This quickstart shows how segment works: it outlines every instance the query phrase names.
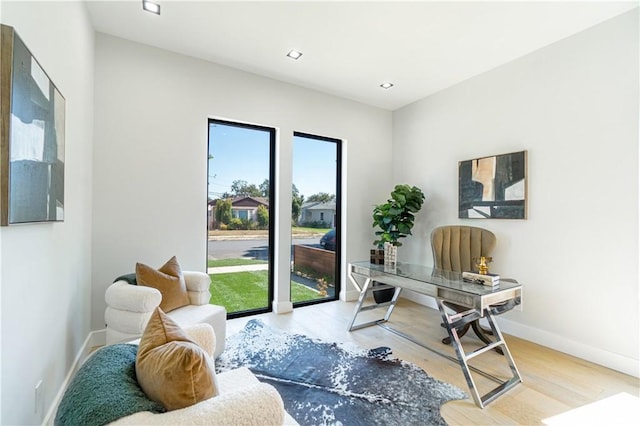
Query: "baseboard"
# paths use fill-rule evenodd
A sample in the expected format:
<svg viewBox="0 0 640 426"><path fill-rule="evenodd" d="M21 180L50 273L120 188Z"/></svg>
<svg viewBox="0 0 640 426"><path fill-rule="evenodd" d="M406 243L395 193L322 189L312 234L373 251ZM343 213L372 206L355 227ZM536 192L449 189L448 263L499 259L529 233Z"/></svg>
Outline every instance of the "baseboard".
<svg viewBox="0 0 640 426"><path fill-rule="evenodd" d="M89 335L91 340L90 341L89 350L93 347L106 345L106 329L101 329L103 330L92 331Z"/></svg>
<svg viewBox="0 0 640 426"><path fill-rule="evenodd" d="M293 311L293 303L290 301L278 302L280 301L273 301L272 305L272 309L274 313L280 314L289 313Z"/></svg>
<svg viewBox="0 0 640 426"><path fill-rule="evenodd" d="M640 379L639 360L628 357L578 342L556 334L518 323L502 317L497 320L500 327L503 332L550 348L609 368Z"/></svg>
<svg viewBox="0 0 640 426"><path fill-rule="evenodd" d="M429 296L424 295L413 292L410 290L403 289L402 294L401 292L401 297L419 304L429 307L438 311L438 307L434 298Z"/></svg>
<svg viewBox="0 0 640 426"><path fill-rule="evenodd" d="M512 321L502 316L496 319L501 329L504 333L580 358L587 361L592 362L634 377L640 377L640 369L638 360L624 356L568 339L566 337L532 327ZM428 307L438 310L438 308L434 298L409 291L405 289L402 293L402 297Z"/></svg>
<svg viewBox="0 0 640 426"><path fill-rule="evenodd" d="M339 299L343 301L348 302L357 300L360 293L356 290L352 290L344 291L345 290L341 291L339 295Z"/></svg>
<svg viewBox="0 0 640 426"><path fill-rule="evenodd" d="M53 425L57 408L70 382L80 367L88 357L94 347L100 346L104 346L106 342L106 330L99 330L90 332L84 342L73 362L70 369L62 383L59 390L54 399L43 421L42 425Z"/></svg>

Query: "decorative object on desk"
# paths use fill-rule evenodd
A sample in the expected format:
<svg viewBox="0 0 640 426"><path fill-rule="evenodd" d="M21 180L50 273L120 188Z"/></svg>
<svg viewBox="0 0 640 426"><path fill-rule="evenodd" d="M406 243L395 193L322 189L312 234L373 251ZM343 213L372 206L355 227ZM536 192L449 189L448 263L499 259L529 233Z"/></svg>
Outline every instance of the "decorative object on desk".
<svg viewBox="0 0 640 426"><path fill-rule="evenodd" d="M227 339L225 352L215 362L219 372L245 365L263 382L273 385L281 395L287 412L302 425L343 425L407 424L446 425L440 414L440 406L448 401L467 398L465 392L454 386L434 379L417 366L411 363L391 358L389 348L383 347L369 350L360 348L353 344L342 344L322 341L302 335L289 333L269 327L259 320L249 320L243 330Z"/></svg>
<svg viewBox="0 0 640 426"><path fill-rule="evenodd" d="M370 263L378 265L380 265L384 264L384 250L378 249L371 249L370 252Z"/></svg>
<svg viewBox="0 0 640 426"><path fill-rule="evenodd" d="M476 265L477 269L480 274L487 275L489 272L488 263L492 263L492 257L486 256L481 256L473 259L473 260Z"/></svg>
<svg viewBox="0 0 640 426"><path fill-rule="evenodd" d="M2 122L0 138L0 225L4 226L13 224L64 220L65 110L65 99L12 27L1 24L0 33L1 52L0 61L0 75L2 89L0 93L0 118Z"/></svg>
<svg viewBox="0 0 640 426"><path fill-rule="evenodd" d="M526 219L527 187L526 183L527 165L527 151L521 151L512 153L480 158L459 162L459 218L469 218Z"/></svg>
<svg viewBox="0 0 640 426"><path fill-rule="evenodd" d="M384 242L384 265L387 266L395 266L397 261L397 247L392 244L388 242Z"/></svg>
<svg viewBox="0 0 640 426"><path fill-rule="evenodd" d="M373 228L376 229L375 234L377 238L373 243L378 249L383 249L386 242L396 247L403 245L399 240L406 237L411 234L411 230L414 225L415 215L421 209L425 196L421 189L404 184L400 184L395 186L387 202L375 206L373 210ZM392 288L384 291L374 292L374 297L377 303L382 303L391 300L394 292ZM397 262L397 251L394 256Z"/></svg>
<svg viewBox="0 0 640 426"><path fill-rule="evenodd" d="M500 280L499 275L486 273L486 274L481 273L469 272L462 272L462 277L464 281L480 284L487 286L495 286L499 284Z"/></svg>

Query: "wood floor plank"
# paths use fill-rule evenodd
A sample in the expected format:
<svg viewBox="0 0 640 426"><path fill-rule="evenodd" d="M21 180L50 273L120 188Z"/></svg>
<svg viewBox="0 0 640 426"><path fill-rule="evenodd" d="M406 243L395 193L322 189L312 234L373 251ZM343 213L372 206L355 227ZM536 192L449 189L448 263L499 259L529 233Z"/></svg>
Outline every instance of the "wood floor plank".
<svg viewBox="0 0 640 426"><path fill-rule="evenodd" d="M449 402L442 407L441 413L449 425L530 425L541 424L544 419L624 391L637 397L640 393L640 383L638 379L557 351L511 336L504 336L524 381L483 409L478 408L471 399ZM241 330L249 319L258 317L271 326L328 341L354 343L363 348L390 347L394 357L411 362L419 366L434 378L450 383L469 393L462 371L457 364L418 345L377 326L368 327L352 332L346 331L355 307L355 302L332 302L295 309L292 313L278 315L273 313L229 320L227 334L231 335ZM455 357L452 347L439 342L447 333L440 325L441 319L438 311L401 298L389 324L403 332L417 336L419 341ZM474 365L498 375L510 375L503 357L492 351L474 359ZM467 352L480 345L471 331L462 341ZM480 388L496 385L489 380L473 376ZM369 316L378 315L383 311L378 311Z"/></svg>

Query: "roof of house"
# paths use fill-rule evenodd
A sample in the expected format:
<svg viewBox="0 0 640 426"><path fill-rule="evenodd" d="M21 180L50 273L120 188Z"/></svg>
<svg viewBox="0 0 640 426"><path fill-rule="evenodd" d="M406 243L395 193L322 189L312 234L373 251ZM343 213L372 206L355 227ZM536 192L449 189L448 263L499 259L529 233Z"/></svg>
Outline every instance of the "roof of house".
<svg viewBox="0 0 640 426"><path fill-rule="evenodd" d="M267 207L269 206L269 199L265 197L256 197L243 196L239 197L232 198L232 207L254 207L259 205L263 205ZM208 204L215 207L216 204L219 199L208 200Z"/></svg>
<svg viewBox="0 0 640 426"><path fill-rule="evenodd" d="M336 203L334 202L311 202L307 203L304 203L301 207L301 209L312 210L336 210Z"/></svg>
<svg viewBox="0 0 640 426"><path fill-rule="evenodd" d="M265 197L254 197L245 196L241 197L235 197L232 201L232 207L255 207L259 205L263 205L267 207L269 206L269 199Z"/></svg>

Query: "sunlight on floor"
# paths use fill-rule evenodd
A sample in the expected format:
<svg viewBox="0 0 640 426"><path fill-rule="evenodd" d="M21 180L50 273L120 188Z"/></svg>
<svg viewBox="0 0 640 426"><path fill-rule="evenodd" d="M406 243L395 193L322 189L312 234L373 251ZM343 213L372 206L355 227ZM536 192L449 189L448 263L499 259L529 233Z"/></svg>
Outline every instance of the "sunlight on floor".
<svg viewBox="0 0 640 426"><path fill-rule="evenodd" d="M636 425L640 424L640 398L631 395L627 393L620 393L609 397L543 420L543 424L550 426L573 425Z"/></svg>

